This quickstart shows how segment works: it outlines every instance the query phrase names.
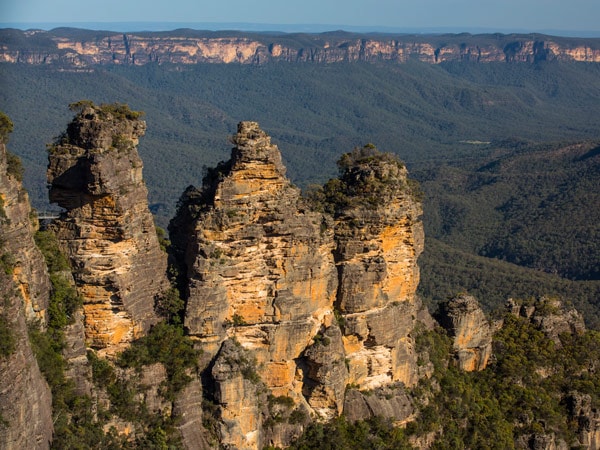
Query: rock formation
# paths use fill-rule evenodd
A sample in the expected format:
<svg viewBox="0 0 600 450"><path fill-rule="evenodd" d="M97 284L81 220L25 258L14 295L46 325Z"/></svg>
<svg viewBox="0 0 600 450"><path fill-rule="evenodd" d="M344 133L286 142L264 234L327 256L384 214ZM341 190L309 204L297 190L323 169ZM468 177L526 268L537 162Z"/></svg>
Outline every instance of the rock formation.
<svg viewBox="0 0 600 450"><path fill-rule="evenodd" d="M469 371L483 370L487 365L492 352L492 330L488 321L475 298L468 295L459 295L440 305L439 320L441 324L448 332L453 340L453 349L459 366L462 370Z"/></svg>
<svg viewBox="0 0 600 450"><path fill-rule="evenodd" d="M291 396L297 402L304 402L302 394L302 376L297 360L322 328L330 326L333 318L332 309L337 283L333 254L332 231L323 228L323 214L310 211L302 202L299 189L293 187L286 177L278 149L255 122L241 122L234 138L235 145L230 162L221 164L207 175L202 191L187 190L178 217L169 225L173 243L185 257L183 267L189 281L185 324L190 334L198 339L207 362L218 352L223 342L233 338L256 358L258 375L273 396ZM180 240L185 230L189 233L186 239ZM248 429L247 424L240 424L241 429ZM250 419L248 413L239 419Z"/></svg>
<svg viewBox="0 0 600 450"><path fill-rule="evenodd" d="M0 136L0 342L0 447L7 450L34 449L49 449L53 428L50 390L41 373L29 343L26 320L40 320L43 327L48 300L49 282L43 257L34 244L30 217L31 211L27 195L21 186L17 160L7 153L5 144L6 136Z"/></svg>
<svg viewBox="0 0 600 450"><path fill-rule="evenodd" d="M377 37L347 33L337 33L305 35L299 40L293 34L280 38L271 34L242 36L238 33L229 35L189 30L180 30L164 33L140 33L88 32L81 30L78 37L72 30L58 30L49 31L33 30L29 31L3 30L0 40L5 43L0 52L0 62L36 64L58 64L78 70L100 64L124 64L141 65L151 63L195 64L204 63L225 63L262 64L272 62L312 62L323 63L363 61L367 62L390 61L401 63L416 59L423 62L435 64L448 61L493 62L534 62L547 60L600 62L600 44L598 39L581 39L536 35L472 35L464 33L457 35L392 35Z"/></svg>
<svg viewBox="0 0 600 450"><path fill-rule="evenodd" d="M327 209L335 208L335 217L313 210L286 178L279 151L255 122L240 122L231 159L208 171L201 191L190 186L181 198L178 214L169 226L175 257L179 262L187 299L185 326L204 351L202 367L209 369L221 420L221 440L239 448L255 448L262 444L255 434L270 413L256 408L257 390L240 374L245 371L232 363L255 359L256 378L273 398L289 398L290 408L327 420L343 412L346 386L350 382L361 388L374 388L398 381L412 386L419 378L412 334L419 307L415 294L419 277L416 262L423 245L421 210L402 164L393 157L373 150L362 158L346 155L348 169L341 182L346 184L344 206L328 204ZM282 445L293 430L289 426L279 434L271 429L269 445ZM373 194L380 203L373 207Z"/></svg>
<svg viewBox="0 0 600 450"><path fill-rule="evenodd" d="M142 178L142 163L135 148L145 129L145 123L125 105L108 105L96 106L87 101L73 106L79 111L63 135L49 150L48 180L51 185L50 200L66 210L52 225L63 250L70 260L76 284L84 303L85 333L89 346L110 355L122 349L128 342L144 333L157 319L153 309L155 298L169 287L166 277L166 254L160 249L152 217L147 204L147 191Z"/></svg>
<svg viewBox="0 0 600 450"><path fill-rule="evenodd" d="M342 174L339 180L327 184L325 193L334 210L336 247L335 256L339 274L339 283L336 306L343 320L345 354L349 361L350 383L365 388L372 388L398 381L412 387L418 380L418 375L412 333L419 308L415 293L419 280L417 260L423 249L424 239L420 204L414 198L414 186L409 185L406 168L396 158L379 152L370 145L345 156L340 162Z"/></svg>
<svg viewBox="0 0 600 450"><path fill-rule="evenodd" d="M561 333L576 334L583 334L586 329L582 314L573 308L566 310L564 306L560 300L545 297L541 297L533 302L523 303L517 302L510 298L506 306L508 310L514 314L528 319L549 338L553 340L556 346L560 346L561 344L559 337Z"/></svg>
<svg viewBox="0 0 600 450"><path fill-rule="evenodd" d="M0 358L0 447L7 450L34 449L49 449L52 438L53 427L52 416L52 400L50 390L40 371L28 340L27 327L23 305L23 300L10 276L0 270L0 293L2 300L0 307L0 332L2 339Z"/></svg>
<svg viewBox="0 0 600 450"><path fill-rule="evenodd" d="M15 283L24 302L24 309L27 320L40 320L40 324L44 326L47 319L46 312L48 306L50 283L44 258L35 244L33 239L34 225L37 226L37 220L31 209L28 195L21 185L22 168L18 159L7 151L4 143L0 139L0 218L4 223L1 239L5 254L11 255L13 265L12 278Z"/></svg>
<svg viewBox="0 0 600 450"><path fill-rule="evenodd" d="M597 409L592 407L592 400L590 395L577 392L571 392L567 397L566 402L568 406L570 417L573 422L577 424L578 443L583 447L592 450L600 448L600 413Z"/></svg>
<svg viewBox="0 0 600 450"><path fill-rule="evenodd" d="M146 448L167 445L167 437L191 449L227 448L250 449L289 445L314 421L328 421L343 413L349 422L377 417L380 426L432 420L412 442L425 447L446 436L434 403L450 379L435 379L409 392L423 376L451 374L441 353L447 343L416 296L419 274L417 263L424 241L418 188L407 178L406 167L393 155L380 152L371 144L358 148L339 159L340 176L305 197L287 180L279 151L255 122L241 122L233 139L232 159L208 170L201 189L187 188L170 225L172 262L179 271L177 283L185 298L184 331L177 312L169 310L173 322L160 324L121 358L113 357L158 321L153 305L167 299L166 254L161 252L147 203L136 144L146 127L137 114L121 104L96 106L85 101L72 105L78 112L63 136L49 149L50 198L66 210L51 226L70 261L74 282L85 303L83 309L69 312L69 321L60 328L66 376L75 381L74 392L92 403L89 423L70 423L93 440L114 425L118 437L112 431L101 437ZM38 319L43 327L48 307L52 324L59 306L48 306L48 276L42 265L36 268L28 259L43 260L33 243L27 198L20 187L18 164L0 147L0 335L0 447L5 448L48 448L52 437L51 399L27 338L26 319ZM600 441L600 418L589 390L598 364L597 354L588 361L577 361L580 380L557 394L569 433L537 416L537 407L511 418L515 445L525 448L567 448L567 442L597 449ZM441 304L438 319L451 337L458 367L466 371L483 370L490 359L492 330L476 300L465 293ZM580 314L549 297L530 302L509 302L508 309L538 335L549 339L547 349L565 349L577 359L579 351L571 351L568 338L590 342ZM568 368L559 361L517 374L515 386L527 387L525 374L547 379ZM488 379L463 375L465 384ZM60 441L62 425L57 425L56 443ZM464 418L464 431L469 432L470 418ZM161 347L177 338L181 345ZM516 319L509 314L504 323Z"/></svg>

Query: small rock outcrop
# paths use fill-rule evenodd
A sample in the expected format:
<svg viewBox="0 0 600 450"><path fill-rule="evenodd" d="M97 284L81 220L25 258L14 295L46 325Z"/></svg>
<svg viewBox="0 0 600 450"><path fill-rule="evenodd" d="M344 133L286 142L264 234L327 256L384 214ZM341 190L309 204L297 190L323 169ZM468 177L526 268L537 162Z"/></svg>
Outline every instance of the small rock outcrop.
<svg viewBox="0 0 600 450"><path fill-rule="evenodd" d="M546 336L554 341L555 345L560 346L561 342L559 337L563 333L578 335L583 334L586 329L582 314L573 308L567 310L559 299L542 297L532 302L518 302L512 299L508 300L506 307L512 314L529 319L531 323L543 332Z"/></svg>
<svg viewBox="0 0 600 450"><path fill-rule="evenodd" d="M357 420L361 420L373 417L381 417L391 419L398 423L406 423L415 416L415 409L413 401L402 385L392 384L393 385L383 386L370 391L363 392L353 389L348 390L345 397L344 412L347 419L352 422Z"/></svg>
<svg viewBox="0 0 600 450"><path fill-rule="evenodd" d="M49 150L48 180L50 184L50 200L66 210L52 225L64 252L69 258L78 291L84 301L85 333L88 345L106 354L113 354L122 349L130 341L146 332L157 319L154 310L154 298L169 287L166 277L167 255L160 249L152 216L147 205L147 191L142 178L142 162L136 150L139 138L145 132L145 122L124 104L94 106L91 102L81 102L73 106L78 112L65 132Z"/></svg>
<svg viewBox="0 0 600 450"><path fill-rule="evenodd" d="M592 400L590 395L577 392L571 392L566 399L571 420L577 425L577 436L579 445L590 450L595 450L600 448L600 412L596 408L592 407Z"/></svg>
<svg viewBox="0 0 600 450"><path fill-rule="evenodd" d="M40 371L28 339L27 320L39 319L43 327L49 294L49 281L43 257L35 245L30 217L31 209L27 195L21 185L18 159L7 152L5 144L7 136L3 135L0 139L0 448L11 450L49 448L53 433L52 402L50 390ZM6 116L0 114L2 132L10 122Z"/></svg>
<svg viewBox="0 0 600 450"><path fill-rule="evenodd" d="M261 405L266 404L266 393L261 387L262 383L256 369L256 362L250 352L242 347L236 339L227 339L222 345L214 363L211 373L215 383L214 399L219 407L220 420L220 444L238 449L248 449L263 448L263 439L260 430L263 415Z"/></svg>
<svg viewBox="0 0 600 450"><path fill-rule="evenodd" d="M492 352L492 329L478 302L474 297L465 294L457 296L441 304L438 319L441 325L446 329L453 340L453 347L458 365L463 371L476 371L483 370L487 365Z"/></svg>

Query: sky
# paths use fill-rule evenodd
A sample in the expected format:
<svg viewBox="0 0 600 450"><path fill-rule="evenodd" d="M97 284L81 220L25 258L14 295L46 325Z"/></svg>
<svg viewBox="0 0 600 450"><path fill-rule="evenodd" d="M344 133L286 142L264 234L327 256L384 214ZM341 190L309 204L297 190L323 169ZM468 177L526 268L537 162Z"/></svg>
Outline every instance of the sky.
<svg viewBox="0 0 600 450"><path fill-rule="evenodd" d="M300 2L285 0L143 0L0 0L0 25L14 24L27 25L54 25L144 22L148 29L174 29L178 23L195 23L214 24L213 29L219 29L218 24L237 24L240 29L255 23L254 29L273 30L273 25L297 26L310 24L333 29L350 29L358 27L375 31L382 29L407 30L433 30L472 31L565 32L570 35L600 35L600 0L349 0L304 0Z"/></svg>

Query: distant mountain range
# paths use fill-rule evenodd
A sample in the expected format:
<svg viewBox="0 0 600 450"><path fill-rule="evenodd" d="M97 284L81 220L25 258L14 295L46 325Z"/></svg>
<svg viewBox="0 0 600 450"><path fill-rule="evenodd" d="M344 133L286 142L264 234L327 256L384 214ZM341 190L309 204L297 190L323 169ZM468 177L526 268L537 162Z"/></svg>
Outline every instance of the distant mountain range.
<svg viewBox="0 0 600 450"><path fill-rule="evenodd" d="M13 28L23 30L41 29L48 30L65 27L123 32L164 31L186 28L200 30L231 30L259 32L314 33L328 32L334 30L342 30L350 32L371 33L429 34L460 34L466 32L476 34L487 34L498 33L509 34L516 33L525 34L534 32L553 36L574 37L600 37L600 30L527 29L509 28L494 29L482 27L408 27L376 26L363 26L336 24L281 24L234 22L126 22L0 22L0 28Z"/></svg>
<svg viewBox="0 0 600 450"><path fill-rule="evenodd" d="M579 38L555 37L539 34L426 34L356 33L341 31L322 33L263 33L232 31L200 31L187 28L163 32L127 32L99 31L70 28L58 28L50 31L6 29L0 30L0 62L52 65L80 68L96 65L117 64L142 65L151 63L166 64L230 63L251 64L263 64L271 62L375 62L390 61L400 63L415 60L434 64L451 61L498 62L576 61L585 62L600 62L600 38Z"/></svg>

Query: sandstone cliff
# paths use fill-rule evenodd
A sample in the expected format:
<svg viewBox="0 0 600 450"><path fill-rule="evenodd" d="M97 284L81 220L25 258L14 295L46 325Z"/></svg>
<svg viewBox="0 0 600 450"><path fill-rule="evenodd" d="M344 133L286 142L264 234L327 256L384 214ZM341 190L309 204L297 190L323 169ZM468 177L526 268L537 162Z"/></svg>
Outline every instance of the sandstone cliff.
<svg viewBox="0 0 600 450"><path fill-rule="evenodd" d="M0 307L0 332L2 339L0 358L0 447L7 450L36 449L49 449L53 430L51 392L39 369L38 364L28 341L27 328L22 298L10 276L0 271L0 293L2 300ZM8 350L6 355L4 350Z"/></svg>
<svg viewBox="0 0 600 450"><path fill-rule="evenodd" d="M262 64L276 61L329 63L363 61L367 62L388 61L399 63L416 60L434 64L447 61L498 62L533 62L547 60L600 62L600 39L567 38L539 35L472 35L465 33L456 35L364 35L339 32L303 35L280 35L248 33L215 33L190 30L179 30L163 33L119 33L68 29L20 31L7 29L1 31L0 62L55 65L80 69L100 64L128 64L139 65L151 63L195 64L208 63Z"/></svg>
<svg viewBox="0 0 600 450"><path fill-rule="evenodd" d="M304 403L302 375L298 360L320 330L331 325L333 303L336 290L336 272L332 254L333 247L332 232L322 229L323 215L308 210L302 203L299 189L293 187L286 177L279 150L255 122L241 122L235 137L231 160L210 171L205 179L202 191L187 190L178 216L169 227L174 244L184 256L183 267L188 281L185 325L204 351L205 365L218 353L223 343L234 339L256 359L256 373L273 396L290 396L297 403ZM252 410L241 416L225 402L219 402L223 418L234 414L241 430L247 430L224 438L240 448L257 445L250 430L256 430L259 412ZM213 368L213 378L218 385L223 382Z"/></svg>
<svg viewBox="0 0 600 450"><path fill-rule="evenodd" d="M49 281L43 258L34 243L30 218L31 207L19 180L18 161L7 154L5 143L6 136L0 136L0 143L0 425L0 447L7 450L34 449L49 449L53 428L50 389L41 374L28 339L26 320L40 319L43 326L48 301Z"/></svg>
<svg viewBox="0 0 600 450"><path fill-rule="evenodd" d="M403 165L389 154L369 153L362 158L346 155L348 169L339 183L346 183L345 206L335 206L335 217L316 210L300 197L300 192L287 180L279 151L255 122L240 122L231 159L208 171L200 191L190 186L181 198L178 213L169 226L175 258L178 262L187 299L185 327L204 351L202 366L209 375L206 384L212 390L220 419L220 440L238 448L258 448L263 444L284 445L301 429L301 420L283 427L272 418L309 416L329 420L343 412L347 383L366 390L396 382L413 385L422 374L417 367L413 336L419 305L415 297L419 276L416 262L423 245L421 211ZM288 407L276 413L256 407L262 389ZM391 418L404 419L413 412L400 397L383 408ZM374 207L370 202L375 194L379 203ZM366 412L353 408L357 417ZM331 198L324 199L330 209Z"/></svg>
<svg viewBox="0 0 600 450"><path fill-rule="evenodd" d="M76 284L84 303L85 333L89 346L110 355L122 349L128 342L146 332L157 319L153 309L156 296L168 289L166 274L166 255L160 249L152 217L147 206L147 191L142 178L142 163L135 148L145 129L145 123L124 105L104 105L99 107L87 102L75 106L79 111L59 141L49 149L48 181L51 185L50 200L66 210L52 225L64 252L70 260Z"/></svg>
<svg viewBox="0 0 600 450"><path fill-rule="evenodd" d="M40 320L41 325L45 326L49 297L50 283L44 258L36 246L33 239L34 227L38 222L31 208L28 195L21 185L22 168L18 159L13 155L7 153L4 143L0 142L0 218L5 224L2 231L2 244L6 253L11 255L13 261L12 278L15 283L24 302L24 310L27 320Z"/></svg>
<svg viewBox="0 0 600 450"><path fill-rule="evenodd" d="M370 145L346 155L340 162L341 178L328 183L325 190L326 201L332 206L335 220L336 260L340 281L335 305L343 320L344 346L350 373L350 382L364 388L373 388L398 381L412 387L419 379L412 335L419 307L415 294L419 281L417 260L423 249L424 239L420 203L416 201L414 187L409 184L406 167L393 156L381 153Z"/></svg>

